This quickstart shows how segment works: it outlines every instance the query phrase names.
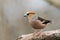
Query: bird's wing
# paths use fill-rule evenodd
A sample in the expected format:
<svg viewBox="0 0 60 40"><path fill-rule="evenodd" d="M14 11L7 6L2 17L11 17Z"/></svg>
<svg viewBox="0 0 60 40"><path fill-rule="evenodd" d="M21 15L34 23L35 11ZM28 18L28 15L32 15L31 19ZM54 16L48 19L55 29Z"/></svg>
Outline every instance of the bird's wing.
<svg viewBox="0 0 60 40"><path fill-rule="evenodd" d="M42 21L46 20L38 16L38 20Z"/></svg>
<svg viewBox="0 0 60 40"><path fill-rule="evenodd" d="M46 20L42 23L45 24L51 23L51 21L50 20Z"/></svg>
<svg viewBox="0 0 60 40"><path fill-rule="evenodd" d="M51 21L50 20L47 20L40 17L38 17L38 20L39 20L44 23L43 24L51 23ZM44 21L44 22L43 21Z"/></svg>

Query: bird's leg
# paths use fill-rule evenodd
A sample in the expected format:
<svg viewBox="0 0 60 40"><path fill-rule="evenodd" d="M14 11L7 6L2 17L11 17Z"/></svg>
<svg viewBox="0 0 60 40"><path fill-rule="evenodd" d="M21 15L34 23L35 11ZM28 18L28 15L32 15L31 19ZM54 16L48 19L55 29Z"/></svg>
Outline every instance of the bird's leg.
<svg viewBox="0 0 60 40"><path fill-rule="evenodd" d="M34 34L33 32L33 37L36 38L40 37L38 36L43 32L40 30L35 30Z"/></svg>

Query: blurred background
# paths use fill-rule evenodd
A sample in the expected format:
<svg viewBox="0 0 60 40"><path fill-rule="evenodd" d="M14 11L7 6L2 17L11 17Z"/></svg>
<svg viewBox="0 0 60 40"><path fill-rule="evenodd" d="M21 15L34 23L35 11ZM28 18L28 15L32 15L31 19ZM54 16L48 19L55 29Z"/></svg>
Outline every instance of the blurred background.
<svg viewBox="0 0 60 40"><path fill-rule="evenodd" d="M47 25L47 27L43 30L45 31L49 30L53 30L60 29L60 0L0 0L0 40L16 40L16 39L19 35L28 34L33 32L33 30L27 22L25 22L23 15L28 11L34 11L35 12L40 16L44 18L52 20L52 23Z"/></svg>

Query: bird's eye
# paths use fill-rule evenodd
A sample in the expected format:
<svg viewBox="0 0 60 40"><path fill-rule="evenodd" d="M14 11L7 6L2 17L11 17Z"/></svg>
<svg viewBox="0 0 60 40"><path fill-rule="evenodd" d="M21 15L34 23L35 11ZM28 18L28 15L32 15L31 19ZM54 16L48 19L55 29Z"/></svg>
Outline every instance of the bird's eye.
<svg viewBox="0 0 60 40"><path fill-rule="evenodd" d="M28 13L27 15L29 15Z"/></svg>

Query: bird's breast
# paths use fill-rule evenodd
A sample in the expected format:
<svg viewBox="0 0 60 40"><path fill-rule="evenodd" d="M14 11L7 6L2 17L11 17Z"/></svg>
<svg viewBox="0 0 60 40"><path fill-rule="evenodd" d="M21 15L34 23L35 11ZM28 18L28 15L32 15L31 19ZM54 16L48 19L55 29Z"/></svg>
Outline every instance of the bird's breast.
<svg viewBox="0 0 60 40"><path fill-rule="evenodd" d="M30 23L33 28L36 29L43 29L45 27L43 25L39 23L41 21L39 20L34 20L36 21L31 21Z"/></svg>

